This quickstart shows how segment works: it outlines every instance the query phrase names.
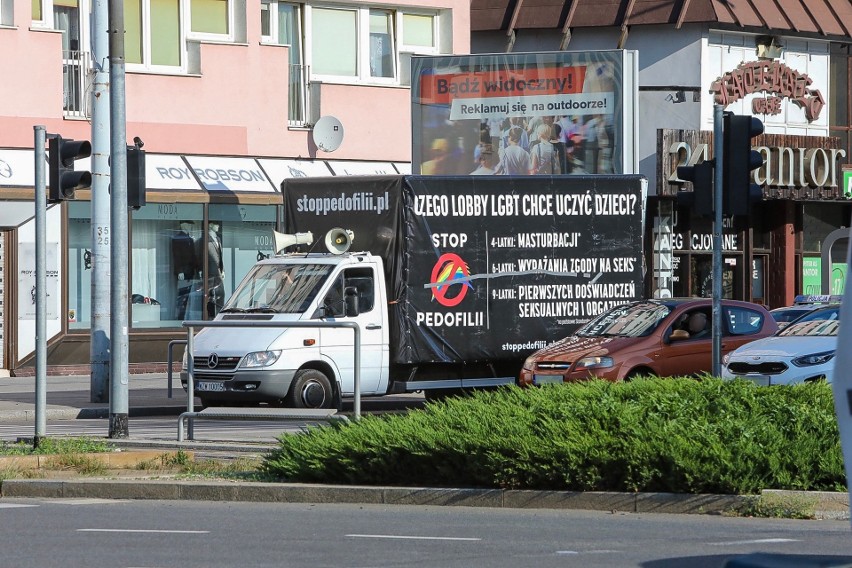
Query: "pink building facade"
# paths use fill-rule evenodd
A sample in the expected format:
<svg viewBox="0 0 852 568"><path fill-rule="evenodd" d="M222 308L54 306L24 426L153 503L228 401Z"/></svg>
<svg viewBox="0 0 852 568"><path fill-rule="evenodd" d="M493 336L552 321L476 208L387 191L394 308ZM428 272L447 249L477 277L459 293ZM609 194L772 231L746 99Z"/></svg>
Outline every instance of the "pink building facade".
<svg viewBox="0 0 852 568"><path fill-rule="evenodd" d="M282 217L279 183L286 177L409 172L411 158L410 59L419 55L464 54L470 51L469 3L461 0L401 0L391 4L359 2L318 3L248 0L125 0L126 108L127 144L138 136L147 152L147 205L130 213L131 366L148 371L165 363L167 342L183 336L180 320L212 317L254 261L272 252L271 231ZM34 316L29 291L33 282L34 125L66 138L92 140L91 11L96 0L0 0L0 109L0 260L2 264L0 368L19 375L32 371ZM53 372L81 371L89 362L92 254L91 191L78 191L76 200L48 206L48 364ZM340 125L332 145L318 144L313 127L323 116ZM209 255L216 244L221 252L217 260Z"/></svg>

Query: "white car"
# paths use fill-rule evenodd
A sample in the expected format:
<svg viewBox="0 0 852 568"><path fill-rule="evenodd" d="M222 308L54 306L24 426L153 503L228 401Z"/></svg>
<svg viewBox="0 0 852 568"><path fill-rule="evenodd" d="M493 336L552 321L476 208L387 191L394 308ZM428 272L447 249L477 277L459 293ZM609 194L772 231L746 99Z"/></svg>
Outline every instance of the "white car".
<svg viewBox="0 0 852 568"><path fill-rule="evenodd" d="M783 328L788 324L805 314L815 309L823 307L827 304L839 304L842 298L840 295L800 295L795 297L793 305L770 310L770 313L778 324L779 328Z"/></svg>
<svg viewBox="0 0 852 568"><path fill-rule="evenodd" d="M831 382L834 366L834 357L837 344L840 310L840 305L830 305L813 310L788 325L772 336L754 341L740 347L723 358L722 378L731 380L739 378L752 381L760 385L785 385L824 380Z"/></svg>

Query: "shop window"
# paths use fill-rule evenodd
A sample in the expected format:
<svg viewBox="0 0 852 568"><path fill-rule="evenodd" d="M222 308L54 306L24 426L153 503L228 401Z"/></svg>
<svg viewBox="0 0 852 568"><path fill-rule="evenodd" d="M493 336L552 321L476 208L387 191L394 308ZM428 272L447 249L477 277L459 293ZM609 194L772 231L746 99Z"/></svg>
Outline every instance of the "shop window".
<svg viewBox="0 0 852 568"><path fill-rule="evenodd" d="M203 302L202 261L199 257L203 243L203 206L193 204L163 204L151 203L132 213L131 267L130 274L131 325L135 328L168 327L179 327L182 320L202 319Z"/></svg>
<svg viewBox="0 0 852 568"><path fill-rule="evenodd" d="M90 329L92 316L91 303L91 287L93 260L92 256L91 203L82 201L70 201L68 205L68 301L67 305L68 317L68 326L70 330L81 329Z"/></svg>
<svg viewBox="0 0 852 568"><path fill-rule="evenodd" d="M826 202L821 203L805 202L803 206L803 248L804 252L820 253L822 249L822 243L830 233L838 228L848 224L849 216L849 209L836 203Z"/></svg>
<svg viewBox="0 0 852 568"><path fill-rule="evenodd" d="M275 224L276 208L268 206L256 206L211 204L208 213L209 220L207 233L204 237L204 260L207 277L206 285L207 293L204 304L204 311L207 317L213 317L221 308L236 286L256 262L273 254L273 231Z"/></svg>

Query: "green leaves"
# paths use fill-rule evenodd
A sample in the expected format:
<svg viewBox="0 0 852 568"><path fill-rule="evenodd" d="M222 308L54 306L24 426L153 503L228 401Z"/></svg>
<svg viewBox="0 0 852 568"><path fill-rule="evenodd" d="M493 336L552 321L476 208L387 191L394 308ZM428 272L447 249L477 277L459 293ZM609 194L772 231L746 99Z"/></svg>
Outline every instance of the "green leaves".
<svg viewBox="0 0 852 568"><path fill-rule="evenodd" d="M281 479L306 482L603 491L656 491L686 493L754 493L764 489L837 490L846 484L830 385L821 384L764 388L741 381L728 382L706 377L700 379L639 379L626 383L594 381L529 389L507 388L433 403L405 415L369 416L349 424L310 429L301 435L281 436L279 447L264 459L263 470Z"/></svg>

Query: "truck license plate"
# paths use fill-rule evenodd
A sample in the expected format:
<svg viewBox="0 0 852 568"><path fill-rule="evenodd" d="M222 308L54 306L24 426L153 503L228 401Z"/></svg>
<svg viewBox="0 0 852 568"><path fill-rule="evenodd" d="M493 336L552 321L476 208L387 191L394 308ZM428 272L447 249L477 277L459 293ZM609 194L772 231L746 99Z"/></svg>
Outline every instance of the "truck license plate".
<svg viewBox="0 0 852 568"><path fill-rule="evenodd" d="M207 392L221 392L225 391L224 383L220 382L197 382L195 389L196 391Z"/></svg>

